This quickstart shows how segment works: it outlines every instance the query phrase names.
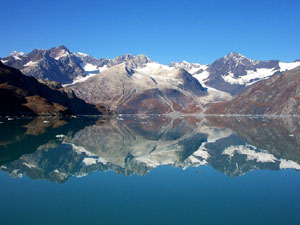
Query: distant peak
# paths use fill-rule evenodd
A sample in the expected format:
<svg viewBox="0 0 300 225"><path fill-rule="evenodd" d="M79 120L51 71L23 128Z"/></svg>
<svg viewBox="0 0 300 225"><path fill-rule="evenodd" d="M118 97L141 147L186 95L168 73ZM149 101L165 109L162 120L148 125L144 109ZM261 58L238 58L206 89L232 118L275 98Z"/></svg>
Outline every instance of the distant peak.
<svg viewBox="0 0 300 225"><path fill-rule="evenodd" d="M145 59L143 60L151 62L153 61L147 56L143 54L138 54L138 55L134 57L136 58L141 59Z"/></svg>
<svg viewBox="0 0 300 225"><path fill-rule="evenodd" d="M229 58L238 58L245 57L245 56L237 52L232 52L228 53L225 57L226 59L226 57Z"/></svg>
<svg viewBox="0 0 300 225"><path fill-rule="evenodd" d="M80 52L76 52L78 53L75 53L75 55L84 57L88 57L89 55L85 53Z"/></svg>
<svg viewBox="0 0 300 225"><path fill-rule="evenodd" d="M65 45L61 45L55 48L57 49L64 50L69 51L69 50Z"/></svg>
<svg viewBox="0 0 300 225"><path fill-rule="evenodd" d="M26 56L24 52L13 51L12 54L11 52L9 56L13 57L15 60L21 60L20 56Z"/></svg>
<svg viewBox="0 0 300 225"><path fill-rule="evenodd" d="M10 53L9 56L22 56L26 54L24 52L14 51Z"/></svg>
<svg viewBox="0 0 300 225"><path fill-rule="evenodd" d="M59 45L61 46L51 48L50 51L53 52L58 53L58 52L67 54L71 54L70 50L64 45Z"/></svg>

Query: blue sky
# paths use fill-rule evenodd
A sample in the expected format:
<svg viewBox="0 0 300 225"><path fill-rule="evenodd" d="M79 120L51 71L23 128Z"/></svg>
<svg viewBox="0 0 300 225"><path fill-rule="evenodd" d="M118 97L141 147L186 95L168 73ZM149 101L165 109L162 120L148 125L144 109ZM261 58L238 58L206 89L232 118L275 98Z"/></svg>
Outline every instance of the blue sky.
<svg viewBox="0 0 300 225"><path fill-rule="evenodd" d="M239 52L251 58L260 60L271 59L279 59L283 61L292 61L300 58L300 0L212 0L208 1L192 0L181 1L177 0L109 0L103 1L89 0L53 0L49 1L33 0L1 1L1 14L0 57L4 57L14 50L29 52L36 47L44 49L64 44L73 52L80 51L94 56L111 58L128 53L135 54L144 53L157 62L167 64L172 61L180 61L184 60L206 64L233 51Z"/></svg>

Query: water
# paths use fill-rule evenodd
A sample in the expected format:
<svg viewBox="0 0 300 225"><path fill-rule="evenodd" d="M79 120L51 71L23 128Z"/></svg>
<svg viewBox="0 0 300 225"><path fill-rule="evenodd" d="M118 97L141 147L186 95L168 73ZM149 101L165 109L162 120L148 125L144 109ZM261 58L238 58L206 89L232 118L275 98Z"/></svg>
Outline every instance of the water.
<svg viewBox="0 0 300 225"><path fill-rule="evenodd" d="M276 224L293 225L299 224L300 180L300 123L297 117L272 118L256 117L185 117L175 118L164 116L119 116L115 118L87 117L72 119L1 119L0 128L0 225L71 224L169 224L175 225L190 224L261 224L271 225Z"/></svg>

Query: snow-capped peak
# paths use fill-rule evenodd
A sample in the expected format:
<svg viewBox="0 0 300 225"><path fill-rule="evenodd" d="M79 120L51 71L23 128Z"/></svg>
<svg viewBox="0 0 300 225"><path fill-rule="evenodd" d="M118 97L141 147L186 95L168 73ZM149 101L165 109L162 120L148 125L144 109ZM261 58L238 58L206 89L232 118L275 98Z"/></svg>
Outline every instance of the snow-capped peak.
<svg viewBox="0 0 300 225"><path fill-rule="evenodd" d="M227 62L227 60L232 60L238 62L245 59L251 60L249 59L245 56L239 53L235 52L231 52L227 54L224 58Z"/></svg>
<svg viewBox="0 0 300 225"><path fill-rule="evenodd" d="M171 67L178 68L186 69L185 70L191 74L195 74L199 72L201 72L207 69L207 65L202 65L198 63L190 63L184 60L180 62L172 62L168 65Z"/></svg>
<svg viewBox="0 0 300 225"><path fill-rule="evenodd" d="M88 57L89 55L85 53L79 52L75 53L76 56L81 57Z"/></svg>
<svg viewBox="0 0 300 225"><path fill-rule="evenodd" d="M11 56L16 60L21 60L20 56L24 56L26 54L24 52L14 51L8 55Z"/></svg>

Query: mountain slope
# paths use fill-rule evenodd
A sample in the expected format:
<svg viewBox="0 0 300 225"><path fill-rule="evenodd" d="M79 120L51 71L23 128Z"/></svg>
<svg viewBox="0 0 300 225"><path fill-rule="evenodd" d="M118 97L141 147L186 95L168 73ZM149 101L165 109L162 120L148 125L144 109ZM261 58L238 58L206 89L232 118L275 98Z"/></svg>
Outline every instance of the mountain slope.
<svg viewBox="0 0 300 225"><path fill-rule="evenodd" d="M189 63L185 61L178 63L170 63L169 66L179 68L184 68L196 78L198 79L200 83L206 87L216 89L223 92L228 93L234 96L245 91L249 87L255 83L269 78L277 73L292 69L298 66L300 66L300 62L285 63L278 60L259 61L250 59L238 53L232 52L225 56L216 60L210 65L202 65L195 63Z"/></svg>
<svg viewBox="0 0 300 225"><path fill-rule="evenodd" d="M299 115L300 113L300 66L292 70L288 71L275 75L269 79L255 84L231 101L227 102L219 103L212 104L206 113L219 114L277 114L284 115L288 114Z"/></svg>
<svg viewBox="0 0 300 225"><path fill-rule="evenodd" d="M69 86L75 92L77 96L92 104L102 104L112 110L123 113L167 113L177 111L183 112L200 111L202 110L196 97L206 96L206 91L199 82L183 69L176 69L161 65L157 63L153 63L148 60L139 60L140 56L136 56L133 60L129 60L124 63L114 66L91 78L83 82Z"/></svg>
<svg viewBox="0 0 300 225"><path fill-rule="evenodd" d="M34 78L23 75L19 70L3 65L0 61L0 114L5 115L47 115L70 114L101 114L101 112L92 105L86 103L82 100L77 98L71 90L63 89L58 83L49 83L49 85L40 82Z"/></svg>
<svg viewBox="0 0 300 225"><path fill-rule="evenodd" d="M64 84L74 83L83 81L90 77L103 71L106 69L119 64L130 61L134 67L146 62L152 62L149 58L143 55L139 55L136 57L132 55L128 54L111 59L103 58L97 59L84 53L72 53L66 46L62 45L61 46L52 48L47 50L41 49L35 49L31 52L27 54L15 51L8 56L1 59L2 63L4 64L18 69L26 75L45 80L55 81Z"/></svg>
<svg viewBox="0 0 300 225"><path fill-rule="evenodd" d="M20 53L15 53L1 60L4 64L18 69L22 71L25 75L32 76L39 79L47 80L56 81L60 83L68 83L72 82L75 77L79 76L83 76L85 73L84 69L80 66L81 61L72 53L64 46L62 46L52 48L48 50L42 50L36 49L28 54Z"/></svg>

